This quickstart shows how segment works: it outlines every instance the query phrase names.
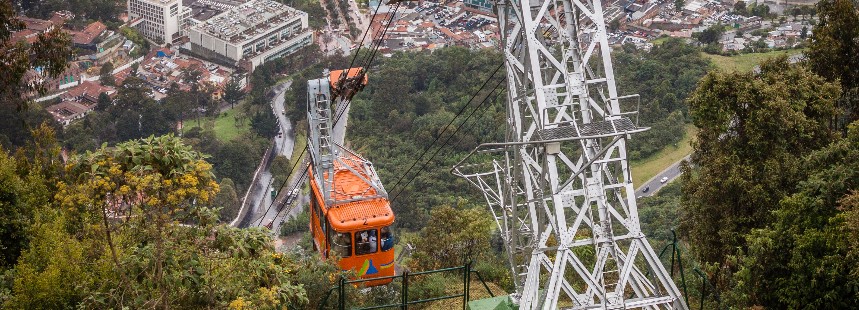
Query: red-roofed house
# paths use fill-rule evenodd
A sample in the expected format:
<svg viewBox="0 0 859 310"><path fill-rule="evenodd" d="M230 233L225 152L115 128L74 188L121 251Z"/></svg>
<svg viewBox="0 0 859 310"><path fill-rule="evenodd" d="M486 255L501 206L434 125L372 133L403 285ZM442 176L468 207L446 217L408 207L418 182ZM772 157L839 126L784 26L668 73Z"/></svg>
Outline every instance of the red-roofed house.
<svg viewBox="0 0 859 310"><path fill-rule="evenodd" d="M72 40L75 46L80 48L89 49L96 49L96 39L100 36L106 31L107 27L102 23L97 21L92 23L91 23L85 28L81 31L77 31L71 32L72 36Z"/></svg>
<svg viewBox="0 0 859 310"><path fill-rule="evenodd" d="M95 82L89 81L84 81L79 85L70 89L59 97L63 100L59 103L48 107L45 109L60 123L66 126L72 121L82 118L94 108L101 93L106 93L109 97L115 93L115 89L111 87L101 85Z"/></svg>
<svg viewBox="0 0 859 310"><path fill-rule="evenodd" d="M51 21L32 18L27 17L23 16L16 17L21 21L25 23L27 29L29 29L35 32L45 32L49 31L54 28L55 24Z"/></svg>
<svg viewBox="0 0 859 310"><path fill-rule="evenodd" d="M25 28L19 31L12 33L11 38L12 42L25 41L30 44L37 42L39 33L44 33L52 30L55 26L54 22L47 20L36 19L23 16L17 16L16 18L25 24Z"/></svg>
<svg viewBox="0 0 859 310"><path fill-rule="evenodd" d="M65 100L57 104L47 107L46 110L60 123L66 126L72 121L83 117L93 108L74 101Z"/></svg>
<svg viewBox="0 0 859 310"><path fill-rule="evenodd" d="M98 102L98 98L101 93L105 93L108 95L113 95L115 91L114 87L103 86L96 82L90 81L84 81L79 86L72 88L61 96L62 99L67 100L74 100L87 105L93 105Z"/></svg>
<svg viewBox="0 0 859 310"><path fill-rule="evenodd" d="M38 40L38 35L39 33L29 29L26 29L12 33L11 38L11 42L17 42L22 40L27 42L28 44L32 44Z"/></svg>
<svg viewBox="0 0 859 310"><path fill-rule="evenodd" d="M58 27L62 27L65 23L66 21L74 18L74 14L68 11L58 11L52 13L52 17L49 19L54 25Z"/></svg>

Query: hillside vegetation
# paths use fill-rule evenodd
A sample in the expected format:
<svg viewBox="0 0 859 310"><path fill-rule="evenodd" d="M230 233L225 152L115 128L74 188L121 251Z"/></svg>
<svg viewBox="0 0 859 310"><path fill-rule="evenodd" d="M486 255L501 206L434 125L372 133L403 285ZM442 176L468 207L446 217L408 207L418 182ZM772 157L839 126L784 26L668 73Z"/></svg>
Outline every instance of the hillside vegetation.
<svg viewBox="0 0 859 310"><path fill-rule="evenodd" d="M500 55L491 51L471 51L457 47L441 49L433 53L398 53L387 59L381 59L371 72L369 86L353 100L350 115L348 140L354 148L374 162L386 187L395 199L394 208L398 215L397 225L409 229L421 229L429 219L429 211L439 205L454 205L464 198L473 206L483 206L482 198L464 181L452 175L448 170L480 143L503 141L506 120L503 67L479 94L480 87L501 63ZM615 53L618 83L621 94L640 93L640 125L651 127L650 131L634 136L630 143L630 159L644 159L667 146L679 143L685 134L687 108L683 101L693 89L697 81L707 70L709 63L700 57L699 50L678 40L670 40L648 52L628 48ZM481 106L459 130L455 131L477 106ZM634 109L639 105L625 103L625 108ZM446 128L461 110L462 115Z"/></svg>

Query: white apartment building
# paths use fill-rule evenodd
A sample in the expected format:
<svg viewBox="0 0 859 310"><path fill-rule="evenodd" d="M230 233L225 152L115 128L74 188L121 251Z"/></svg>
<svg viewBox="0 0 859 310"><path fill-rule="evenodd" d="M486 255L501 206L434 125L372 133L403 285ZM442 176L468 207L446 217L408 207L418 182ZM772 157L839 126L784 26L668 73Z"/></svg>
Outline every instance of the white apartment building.
<svg viewBox="0 0 859 310"><path fill-rule="evenodd" d="M192 27L189 32L189 37L192 49L196 53L211 58L216 58L222 62L230 62L250 70L270 60L290 54L303 47L311 44L313 36L308 24L308 14L274 1L268 0L252 0L213 17Z"/></svg>
<svg viewBox="0 0 859 310"><path fill-rule="evenodd" d="M171 43L175 39L181 36L181 22L183 10L181 0L127 0L128 8L129 20L136 24L135 28L144 36L158 43ZM135 22L138 19L142 20Z"/></svg>

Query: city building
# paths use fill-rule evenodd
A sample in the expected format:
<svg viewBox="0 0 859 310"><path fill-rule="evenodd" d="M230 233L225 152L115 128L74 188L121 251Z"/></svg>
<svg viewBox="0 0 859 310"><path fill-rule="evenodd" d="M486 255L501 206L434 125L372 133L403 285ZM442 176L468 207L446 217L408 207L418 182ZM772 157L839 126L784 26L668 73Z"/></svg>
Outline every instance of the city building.
<svg viewBox="0 0 859 310"><path fill-rule="evenodd" d="M494 13L494 4L493 6L494 1L488 0L462 0L466 7L478 10L483 12L490 13Z"/></svg>
<svg viewBox="0 0 859 310"><path fill-rule="evenodd" d="M189 37L193 54L217 63L228 64L244 68L249 71L264 63L276 58L291 54L302 47L310 45L314 37L308 26L308 14L271 0L253 0L230 9L190 28Z"/></svg>
<svg viewBox="0 0 859 310"><path fill-rule="evenodd" d="M144 36L160 44L166 43L170 43L181 37L181 20L183 11L181 0L128 0L128 11L130 23Z"/></svg>
<svg viewBox="0 0 859 310"><path fill-rule="evenodd" d="M45 108L54 118L58 122L67 127L73 121L82 118L94 109L98 102L99 96L103 93L111 97L116 93L115 89L111 87L101 85L95 82L89 81L84 81L78 86L71 89L60 96L61 102Z"/></svg>

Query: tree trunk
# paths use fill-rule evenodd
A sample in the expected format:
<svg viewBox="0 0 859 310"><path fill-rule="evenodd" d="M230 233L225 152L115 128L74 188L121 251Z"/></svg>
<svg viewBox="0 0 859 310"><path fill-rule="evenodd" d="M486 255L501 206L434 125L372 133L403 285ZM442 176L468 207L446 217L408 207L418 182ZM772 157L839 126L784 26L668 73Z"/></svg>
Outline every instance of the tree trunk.
<svg viewBox="0 0 859 310"><path fill-rule="evenodd" d="M128 283L128 280L125 274L120 265L113 242L109 224L107 217L105 208L102 206L101 210L102 212L103 223L105 230L106 240L111 253L111 258L115 265L117 271L121 275L122 279L124 285ZM119 303L120 307L123 303L123 299L124 298L120 297Z"/></svg>

